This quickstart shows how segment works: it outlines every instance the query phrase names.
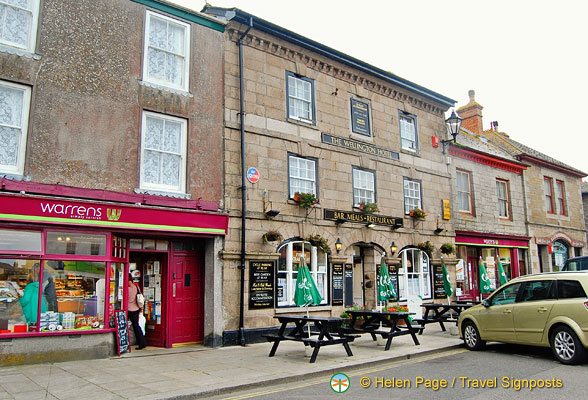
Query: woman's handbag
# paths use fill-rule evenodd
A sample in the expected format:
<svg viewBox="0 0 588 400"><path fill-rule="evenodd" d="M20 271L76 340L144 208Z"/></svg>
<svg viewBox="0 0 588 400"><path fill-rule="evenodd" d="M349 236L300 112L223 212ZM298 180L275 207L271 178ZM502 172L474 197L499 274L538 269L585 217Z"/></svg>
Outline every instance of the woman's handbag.
<svg viewBox="0 0 588 400"><path fill-rule="evenodd" d="M139 289L138 290L138 294L137 292L136 300L138 307L142 309L143 308L145 303L145 299L142 293L141 293Z"/></svg>
<svg viewBox="0 0 588 400"><path fill-rule="evenodd" d="M144 335L145 335L145 330L146 320L145 316L141 313L140 312L138 319L138 323Z"/></svg>

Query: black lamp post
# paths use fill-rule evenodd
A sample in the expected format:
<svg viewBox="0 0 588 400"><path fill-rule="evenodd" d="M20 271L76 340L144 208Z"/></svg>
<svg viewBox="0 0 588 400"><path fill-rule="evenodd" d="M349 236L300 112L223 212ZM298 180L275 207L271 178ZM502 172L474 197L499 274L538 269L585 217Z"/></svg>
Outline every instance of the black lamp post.
<svg viewBox="0 0 588 400"><path fill-rule="evenodd" d="M454 144L456 141L456 136L458 135L461 125L462 119L456 114L454 110L452 110L452 114L449 118L445 120L449 134L451 134ZM441 142L443 146L443 154L446 154L446 148L447 144L451 142L451 140L442 140Z"/></svg>

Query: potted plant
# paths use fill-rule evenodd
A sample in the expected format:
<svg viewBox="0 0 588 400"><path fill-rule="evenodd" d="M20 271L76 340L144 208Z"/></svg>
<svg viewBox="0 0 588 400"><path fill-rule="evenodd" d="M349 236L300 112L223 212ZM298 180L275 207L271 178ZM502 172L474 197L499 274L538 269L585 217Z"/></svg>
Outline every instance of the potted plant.
<svg viewBox="0 0 588 400"><path fill-rule="evenodd" d="M446 243L442 245L441 244L440 249L441 253L447 255L456 253L455 252L455 248L452 243Z"/></svg>
<svg viewBox="0 0 588 400"><path fill-rule="evenodd" d="M415 219L422 220L424 220L426 217L426 212L423 210L417 207L413 208L415 209L410 210L409 215L411 217Z"/></svg>
<svg viewBox="0 0 588 400"><path fill-rule="evenodd" d="M378 207L377 203L373 203L367 202L368 203L361 202L360 205L360 210L364 211L366 213L376 213L380 211Z"/></svg>
<svg viewBox="0 0 588 400"><path fill-rule="evenodd" d="M300 207L308 209L317 207L319 203L319 200L317 196L313 193L304 193L296 192L294 196L294 201L298 202L298 204Z"/></svg>
<svg viewBox="0 0 588 400"><path fill-rule="evenodd" d="M319 248L323 250L324 253L328 254L330 253L330 249L328 245L328 240L318 234L314 234L316 235L311 235L306 238L305 240L309 242L314 246Z"/></svg>
<svg viewBox="0 0 588 400"><path fill-rule="evenodd" d="M268 231L262 236L264 241L264 242L268 243L269 242L280 242L283 240L283 236L277 231Z"/></svg>
<svg viewBox="0 0 588 400"><path fill-rule="evenodd" d="M427 242L419 243L418 243L416 247L420 250L424 251L430 257L431 257L434 250L434 248L430 241L425 241Z"/></svg>
<svg viewBox="0 0 588 400"><path fill-rule="evenodd" d="M351 306L346 307L342 313L341 312L340 317L346 319L343 323L344 326L350 327L351 322L352 318L350 313L348 312L351 311L363 310L367 307L363 306L359 306L355 301ZM362 318L361 316L356 319L355 324L359 327L363 321L363 316Z"/></svg>
<svg viewBox="0 0 588 400"><path fill-rule="evenodd" d="M391 312L407 312L409 311L407 306L405 305L398 305L394 306L390 306L385 309L384 310L384 311ZM399 320L398 323L398 325L405 325L405 322L401 320ZM412 321L412 319L409 315L409 321Z"/></svg>

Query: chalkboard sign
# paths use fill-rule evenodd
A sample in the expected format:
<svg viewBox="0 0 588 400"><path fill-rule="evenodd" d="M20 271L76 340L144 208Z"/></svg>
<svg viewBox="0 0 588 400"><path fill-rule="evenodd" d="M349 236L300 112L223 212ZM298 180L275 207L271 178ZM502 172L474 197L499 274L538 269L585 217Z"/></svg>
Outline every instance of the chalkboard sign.
<svg viewBox="0 0 588 400"><path fill-rule="evenodd" d="M268 261L251 261L249 267L250 273L250 277L249 281L250 285L249 296L249 308L254 309L273 308L274 306L275 271L274 262Z"/></svg>
<svg viewBox="0 0 588 400"><path fill-rule="evenodd" d="M343 305L343 264L333 264L332 271L332 305Z"/></svg>
<svg viewBox="0 0 588 400"><path fill-rule="evenodd" d="M123 353L130 350L130 342L128 328L128 324L126 314L126 312L118 309L115 313L116 328L117 338L117 351L119 356Z"/></svg>
<svg viewBox="0 0 588 400"><path fill-rule="evenodd" d="M345 264L344 273L345 298L345 306L353 306L353 268L351 264Z"/></svg>
<svg viewBox="0 0 588 400"><path fill-rule="evenodd" d="M388 268L389 275L392 286L398 297L399 293L398 270L398 269L396 265L389 265ZM396 298L392 298L389 300L397 299L397 297Z"/></svg>
<svg viewBox="0 0 588 400"><path fill-rule="evenodd" d="M351 109L352 131L363 135L370 136L369 117L369 104L365 103L352 99L351 100Z"/></svg>
<svg viewBox="0 0 588 400"><path fill-rule="evenodd" d="M444 280L442 268L442 264L433 266L433 271L434 297L435 299L446 298L447 296L445 292L444 284Z"/></svg>

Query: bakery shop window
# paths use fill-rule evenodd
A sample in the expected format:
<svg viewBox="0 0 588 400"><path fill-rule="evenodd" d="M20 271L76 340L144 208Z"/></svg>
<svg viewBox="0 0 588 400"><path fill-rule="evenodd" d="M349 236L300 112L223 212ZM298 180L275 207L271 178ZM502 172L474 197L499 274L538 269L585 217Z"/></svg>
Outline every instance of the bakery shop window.
<svg viewBox="0 0 588 400"><path fill-rule="evenodd" d="M98 256L106 256L106 235L68 232L47 232L47 251L46 249L47 254L60 254L75 255Z"/></svg>
<svg viewBox="0 0 588 400"><path fill-rule="evenodd" d="M0 334L19 333L35 331L38 317L38 308L40 269L40 260L26 259L22 259L0 258ZM46 312L46 305L41 311Z"/></svg>
<svg viewBox="0 0 588 400"><path fill-rule="evenodd" d="M43 272L44 289L42 297L46 304L47 312L41 315L40 331L62 330L82 330L104 328L105 288L106 262L78 261L60 261L50 260L45 262Z"/></svg>

